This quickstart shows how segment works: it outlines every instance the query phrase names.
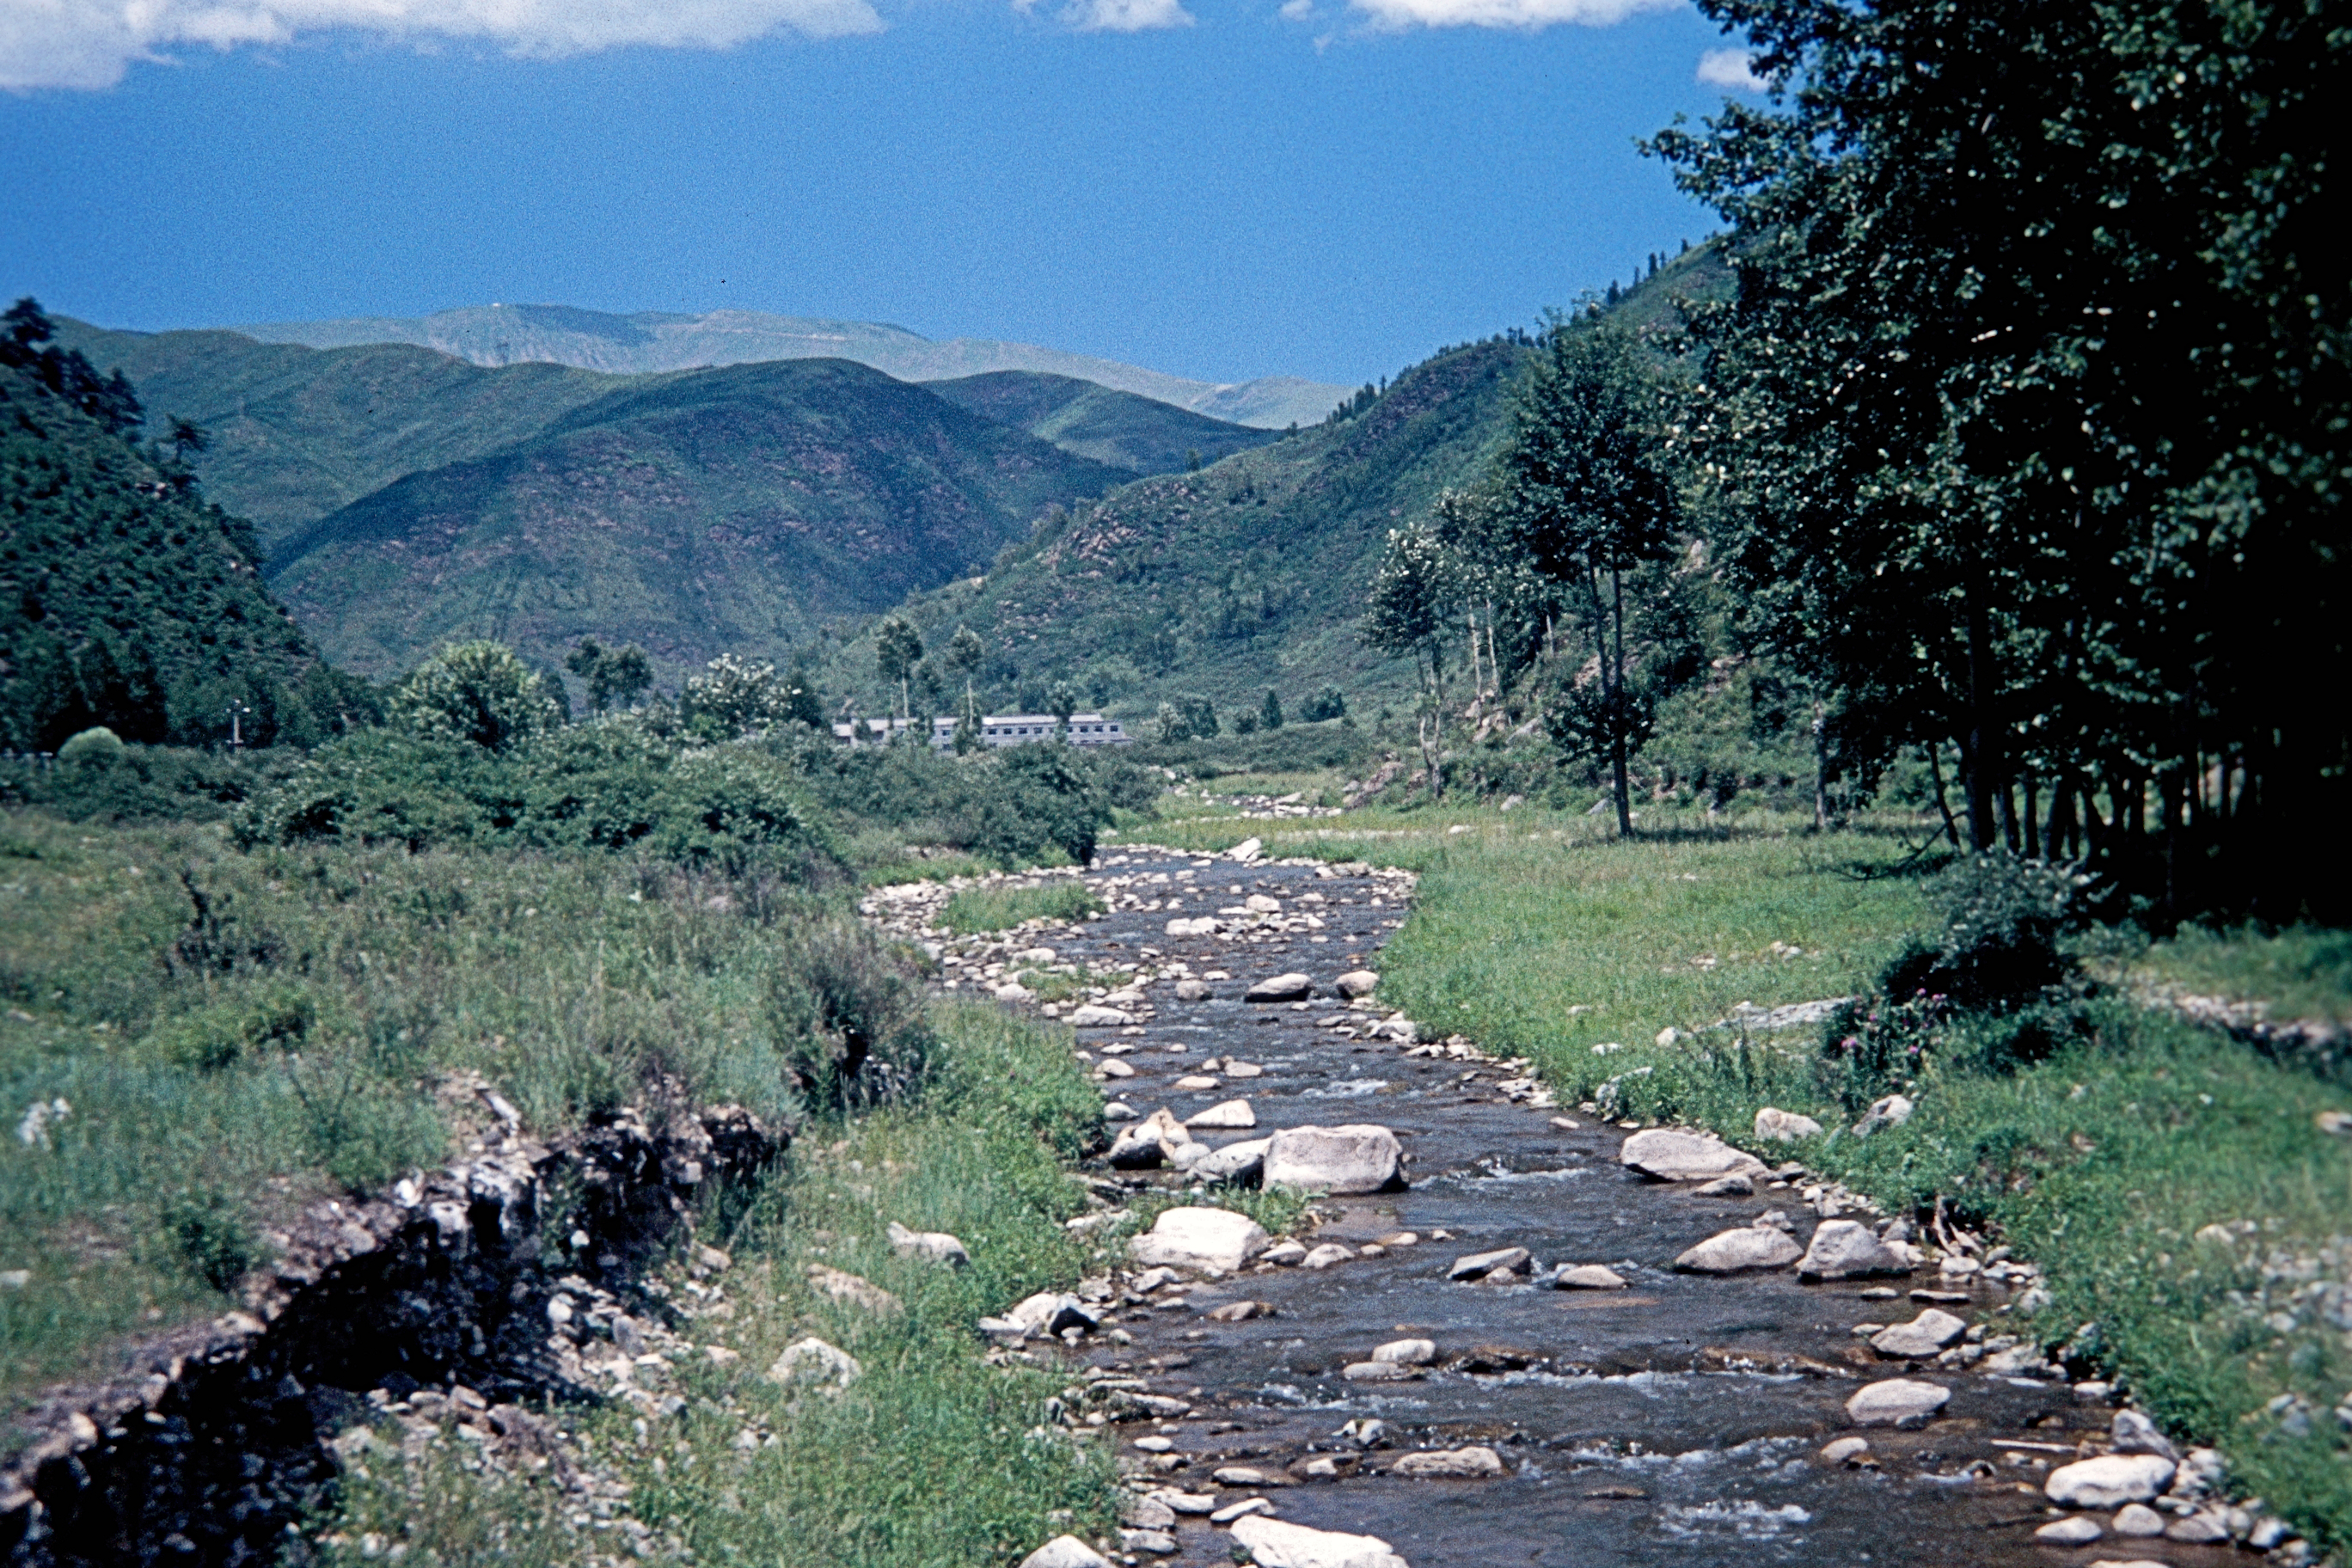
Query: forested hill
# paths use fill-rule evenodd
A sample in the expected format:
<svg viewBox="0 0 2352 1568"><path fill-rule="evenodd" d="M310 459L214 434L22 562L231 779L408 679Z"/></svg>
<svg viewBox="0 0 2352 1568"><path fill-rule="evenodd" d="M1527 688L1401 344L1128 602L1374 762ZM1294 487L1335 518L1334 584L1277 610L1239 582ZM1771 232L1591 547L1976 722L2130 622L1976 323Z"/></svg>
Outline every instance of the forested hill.
<svg viewBox="0 0 2352 1568"><path fill-rule="evenodd" d="M58 342L100 366L121 368L149 410L194 422L208 433L209 447L191 459L209 495L255 524L265 555L319 519L408 474L481 457L543 431L556 419L626 384L620 377L540 363L487 370L427 348L396 344L321 350L258 342L234 331L121 332L59 319Z"/></svg>
<svg viewBox="0 0 2352 1568"><path fill-rule="evenodd" d="M1034 372L1006 371L924 384L928 390L983 417L1019 428L1070 452L1139 476L1186 470L1281 438L1278 433L1212 418L1161 402L1071 377Z"/></svg>
<svg viewBox="0 0 2352 1568"><path fill-rule="evenodd" d="M457 636L496 636L540 662L553 659L583 632L646 647L664 684L723 651L775 658L829 620L865 617L971 569L1029 531L1047 508L1100 495L1129 476L954 406L924 389L842 360L797 360L631 379L520 443L396 481L289 539L268 564L272 584L339 664L378 677L404 668L437 642Z"/></svg>
<svg viewBox="0 0 2352 1568"><path fill-rule="evenodd" d="M1354 693L1381 683L1381 657L1361 647L1354 630L1386 531L1430 505L1444 489L1475 480L1500 440L1509 389L1526 349L1499 338L1441 353L1357 401L1354 413L1195 472L1142 479L1008 550L979 583L965 579L904 606L929 647L942 647L960 625L970 625L991 650L982 676L983 703L1036 702L1050 682L1067 679L1087 701L1140 714L1178 691L1200 691L1224 704L1255 700L1269 684L1289 696L1335 683ZM839 684L870 685L875 668L869 637L845 647L833 668Z"/></svg>
<svg viewBox="0 0 2352 1568"><path fill-rule="evenodd" d="M72 733L102 723L130 742L206 742L225 728L232 701L272 727L316 663L310 642L262 584L249 527L205 500L170 449L136 445L139 406L117 389L113 401L79 396L54 370L76 362L44 343L45 322L11 316L24 330L0 344L0 743L19 750L53 750Z"/></svg>

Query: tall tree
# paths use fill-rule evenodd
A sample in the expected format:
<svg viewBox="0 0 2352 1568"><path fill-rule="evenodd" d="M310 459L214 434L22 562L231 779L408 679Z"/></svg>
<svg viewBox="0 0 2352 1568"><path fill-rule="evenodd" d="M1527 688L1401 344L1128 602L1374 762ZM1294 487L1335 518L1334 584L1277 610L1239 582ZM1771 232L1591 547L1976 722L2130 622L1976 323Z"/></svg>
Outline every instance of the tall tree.
<svg viewBox="0 0 2352 1568"><path fill-rule="evenodd" d="M1643 345L1628 331L1609 322L1555 321L1515 407L1510 437L1496 464L1500 513L1527 559L1547 576L1570 586L1601 654L1602 699L1585 715L1585 724L1609 762L1620 833L1631 835L1629 757L1647 734L1648 720L1639 697L1628 689L1624 576L1632 568L1672 555L1681 510L1666 450L1669 405L1664 383Z"/></svg>
<svg viewBox="0 0 2352 1568"><path fill-rule="evenodd" d="M919 634L909 621L896 614L884 619L876 637L876 657L877 668L885 679L901 685L901 719L910 717L908 680L915 665L923 658L925 647Z"/></svg>

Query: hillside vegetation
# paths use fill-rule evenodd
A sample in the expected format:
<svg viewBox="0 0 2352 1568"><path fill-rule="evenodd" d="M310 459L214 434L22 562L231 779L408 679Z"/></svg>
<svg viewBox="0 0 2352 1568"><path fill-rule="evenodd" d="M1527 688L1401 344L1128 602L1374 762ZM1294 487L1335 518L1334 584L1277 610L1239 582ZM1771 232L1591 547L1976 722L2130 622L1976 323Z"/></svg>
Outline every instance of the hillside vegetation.
<svg viewBox="0 0 2352 1568"><path fill-rule="evenodd" d="M982 417L1024 430L1066 451L1139 476L1185 470L1279 439L1276 434L1201 416L1162 402L1068 377L1028 372L1001 372L926 384L929 390Z"/></svg>
<svg viewBox="0 0 2352 1568"><path fill-rule="evenodd" d="M537 362L621 373L639 374L798 358L845 358L903 380L923 382L1005 371L1036 372L1086 380L1219 418L1272 429L1318 420L1348 392L1342 387L1281 374L1230 384L1211 383L1038 345L975 339L932 340L893 324L722 310L698 314L653 311L619 315L560 306L495 304L446 310L421 318L366 318L260 324L236 329L254 339L322 348L391 343L419 344L487 367Z"/></svg>
<svg viewBox="0 0 2352 1568"><path fill-rule="evenodd" d="M377 676L397 672L438 642L458 637L496 636L541 663L553 662L584 631L642 644L666 684L724 650L775 657L832 618L870 616L1021 539L1047 506L1104 492L1126 476L961 410L921 389L844 361L796 360L631 381L564 416L541 434L483 457L406 477L290 538L269 563L270 582L339 664Z"/></svg>
<svg viewBox="0 0 2352 1568"><path fill-rule="evenodd" d="M85 728L110 726L123 742L208 741L227 731L229 704L243 704L246 732L263 738L300 703L316 658L310 643L261 582L250 528L202 498L190 473L163 448L135 444L136 402L89 409L58 367L82 363L45 344L37 309L0 355L0 743L16 750L52 751ZM319 686L323 671L306 689L330 712L308 717L312 728L330 722L334 693Z"/></svg>

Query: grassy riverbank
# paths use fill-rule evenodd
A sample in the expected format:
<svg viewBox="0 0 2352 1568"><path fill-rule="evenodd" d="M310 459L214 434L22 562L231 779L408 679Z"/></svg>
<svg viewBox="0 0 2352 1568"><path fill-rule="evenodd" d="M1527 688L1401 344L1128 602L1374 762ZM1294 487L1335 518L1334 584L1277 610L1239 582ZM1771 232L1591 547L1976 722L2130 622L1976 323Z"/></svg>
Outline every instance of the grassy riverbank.
<svg viewBox="0 0 2352 1568"><path fill-rule="evenodd" d="M740 1359L680 1364L688 1407L674 1420L647 1425L619 1405L572 1417L575 1442L605 1474L629 1485L635 1518L654 1531L656 1562L686 1546L698 1564L759 1564L762 1568L948 1568L1013 1561L1064 1530L1096 1537L1111 1527L1112 1477L1108 1445L1072 1436L1043 1414L1064 1380L1045 1368L985 1363L971 1324L1035 1289L1073 1282L1090 1259L1059 1223L1086 1205L1063 1168L1096 1126L1101 1100L1061 1038L983 1005L941 1008L930 1090L915 1105L810 1127L787 1164L725 1235L733 1267L710 1280L726 1302L681 1331ZM564 1526L569 1505L547 1474L502 1472L454 1437L400 1459L375 1459L346 1489L338 1559L354 1562L401 1543L449 1567L554 1568L614 1543L611 1534ZM864 1374L832 1398L777 1386L763 1373L788 1343L814 1333L856 1357ZM905 1310L887 1314L849 1306L813 1289L805 1275L811 1263L848 1270L894 1293ZM892 1254L888 1222L957 1235L970 1249L971 1267L958 1269Z"/></svg>

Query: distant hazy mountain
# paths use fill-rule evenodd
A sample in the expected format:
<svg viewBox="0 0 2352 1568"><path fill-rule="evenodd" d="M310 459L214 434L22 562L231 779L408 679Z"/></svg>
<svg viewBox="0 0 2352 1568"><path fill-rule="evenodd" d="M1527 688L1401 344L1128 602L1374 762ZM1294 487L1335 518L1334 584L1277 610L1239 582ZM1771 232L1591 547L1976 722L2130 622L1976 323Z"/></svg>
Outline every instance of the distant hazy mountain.
<svg viewBox="0 0 2352 1568"><path fill-rule="evenodd" d="M1130 478L855 363L830 359L768 363L608 381L605 395L562 414L527 439L394 480L284 541L266 566L270 584L337 664L379 678L407 667L440 640L494 636L545 663L583 634L644 645L665 685L722 651L779 659L830 622L861 619L971 570L1029 532L1047 509L1101 494Z"/></svg>
<svg viewBox="0 0 2352 1568"><path fill-rule="evenodd" d="M981 416L1018 428L1075 454L1141 476L1195 468L1281 438L1278 433L1212 418L1130 393L1116 391L1083 380L1034 372L995 372L983 374L924 384L929 391Z"/></svg>
<svg viewBox="0 0 2352 1568"><path fill-rule="evenodd" d="M749 311L610 314L558 306L496 304L444 310L421 318L367 318L257 324L232 329L261 341L327 348L400 342L429 347L486 367L540 362L614 373L633 374L802 358L837 357L870 365L903 381L934 381L1004 371L1041 371L1138 395L1222 420L1265 428L1318 423L1354 389L1281 375L1221 385L1034 345L971 339L935 342L895 325L780 316Z"/></svg>

